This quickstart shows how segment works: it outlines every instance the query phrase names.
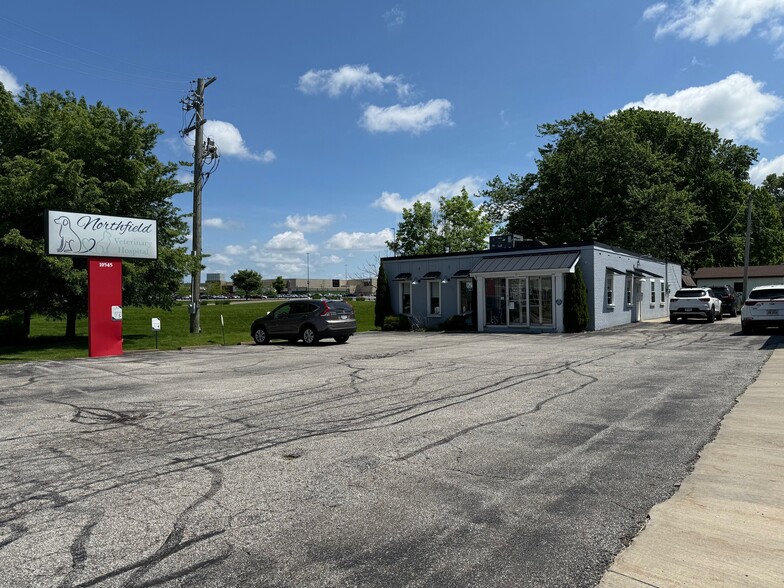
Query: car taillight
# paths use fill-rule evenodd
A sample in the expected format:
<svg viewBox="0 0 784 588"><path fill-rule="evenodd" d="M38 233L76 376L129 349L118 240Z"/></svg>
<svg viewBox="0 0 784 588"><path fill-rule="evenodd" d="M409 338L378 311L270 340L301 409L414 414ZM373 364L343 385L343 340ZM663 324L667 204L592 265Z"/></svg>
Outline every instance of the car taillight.
<svg viewBox="0 0 784 588"><path fill-rule="evenodd" d="M708 297L701 297L703 298L699 298L699 301L705 302L709 302L710 300L710 298Z"/></svg>
<svg viewBox="0 0 784 588"><path fill-rule="evenodd" d="M324 306L324 308L321 313L320 316L325 316L329 315L330 311L329 305L325 303Z"/></svg>

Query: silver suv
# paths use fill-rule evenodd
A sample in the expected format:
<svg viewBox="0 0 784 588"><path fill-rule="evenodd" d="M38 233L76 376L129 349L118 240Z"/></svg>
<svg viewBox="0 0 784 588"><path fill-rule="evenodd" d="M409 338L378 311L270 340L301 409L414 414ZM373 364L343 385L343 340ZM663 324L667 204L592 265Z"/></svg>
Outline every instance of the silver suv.
<svg viewBox="0 0 784 588"><path fill-rule="evenodd" d="M353 307L345 302L328 300L294 300L283 303L263 317L257 318L253 323L250 330L251 336L256 344L265 344L274 339L283 339L293 342L301 339L306 345L312 345L325 338L333 338L339 343L346 343L351 335L356 332L356 322Z"/></svg>

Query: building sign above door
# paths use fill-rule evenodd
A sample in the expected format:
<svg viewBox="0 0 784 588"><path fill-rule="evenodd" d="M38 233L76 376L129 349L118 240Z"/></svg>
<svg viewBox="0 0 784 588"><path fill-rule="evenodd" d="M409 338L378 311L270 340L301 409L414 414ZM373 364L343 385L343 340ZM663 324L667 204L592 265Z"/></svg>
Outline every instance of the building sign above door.
<svg viewBox="0 0 784 588"><path fill-rule="evenodd" d="M122 258L157 259L157 221L152 219L144 219L48 210L47 214L46 249L48 255Z"/></svg>

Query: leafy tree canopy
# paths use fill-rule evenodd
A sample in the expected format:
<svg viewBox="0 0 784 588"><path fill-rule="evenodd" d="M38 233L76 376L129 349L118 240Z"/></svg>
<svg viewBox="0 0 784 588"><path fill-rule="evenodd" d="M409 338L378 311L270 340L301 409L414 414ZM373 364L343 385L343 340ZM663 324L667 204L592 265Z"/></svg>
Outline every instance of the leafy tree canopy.
<svg viewBox="0 0 784 588"><path fill-rule="evenodd" d="M483 208L491 222L506 223L507 231L552 243L596 240L654 256L676 260L689 270L705 266L729 266L743 264L746 201L754 188L748 181L748 170L757 157L757 150L725 139L703 125L670 113L629 108L602 119L583 112L564 120L538 126L539 134L549 140L539 151L536 172L521 176L512 174L505 183L497 176L483 193L489 199ZM754 263L775 263L784 259L784 243L781 216L764 213L755 214L755 234L766 244L757 248ZM768 211L782 192L782 185L772 178L768 188L754 194L754 200Z"/></svg>
<svg viewBox="0 0 784 588"><path fill-rule="evenodd" d="M440 196L438 212L434 212L431 203L416 201L411 209L403 209L403 219L398 225L395 240L387 242L387 246L395 252L403 255L434 254L448 252L471 251L485 248L485 243L493 228L493 224L485 216L482 210L474 206L465 188L459 194L450 198Z"/></svg>
<svg viewBox="0 0 784 588"><path fill-rule="evenodd" d="M68 92L64 95L54 92L40 94L29 86L17 100L0 85L0 273L15 276L0 292L0 312L43 312L53 316L68 315L67 334L72 334L76 316L86 311L86 263L84 259L46 256L44 252L44 210L49 209L157 219L158 228L158 260L123 260L123 300L125 305L153 305L170 308L183 275L189 273L191 264L183 246L188 228L180 212L171 202L171 196L190 188L176 179L177 164L160 162L152 152L161 131L155 124L146 124L141 116L122 109L114 110L100 103L92 105Z"/></svg>
<svg viewBox="0 0 784 588"><path fill-rule="evenodd" d="M282 276L277 276L272 285L276 293L280 294L286 287L286 284Z"/></svg>
<svg viewBox="0 0 784 588"><path fill-rule="evenodd" d="M232 274L231 279L235 288L242 292L246 298L260 290L262 283L262 276L254 270L250 269L244 269Z"/></svg>

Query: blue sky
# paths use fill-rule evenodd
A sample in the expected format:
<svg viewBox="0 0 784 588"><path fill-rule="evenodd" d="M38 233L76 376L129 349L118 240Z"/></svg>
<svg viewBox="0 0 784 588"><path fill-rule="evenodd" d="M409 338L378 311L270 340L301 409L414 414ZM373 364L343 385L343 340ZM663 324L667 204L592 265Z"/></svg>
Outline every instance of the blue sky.
<svg viewBox="0 0 784 588"><path fill-rule="evenodd" d="M602 116L631 105L672 111L718 129L723 136L759 149L760 159L750 176L757 184L769 173L784 173L784 0L561 1L557 2L427 0L393 2L353 1L165 2L110 3L103 1L9 3L0 15L0 81L14 92L27 83L42 91L70 91L89 100L141 112L165 131L156 152L162 160L190 160L193 142L178 136L184 122L180 102L197 77L218 77L206 92L207 133L221 148L220 165L205 186L203 197L205 271L230 274L251 267L267 278L278 276L324 278L359 277L383 254L404 205L456 194L463 185L474 194L492 177L534 171L540 145L535 126L586 111ZM181 194L174 201L185 213L192 210L192 195Z"/></svg>

